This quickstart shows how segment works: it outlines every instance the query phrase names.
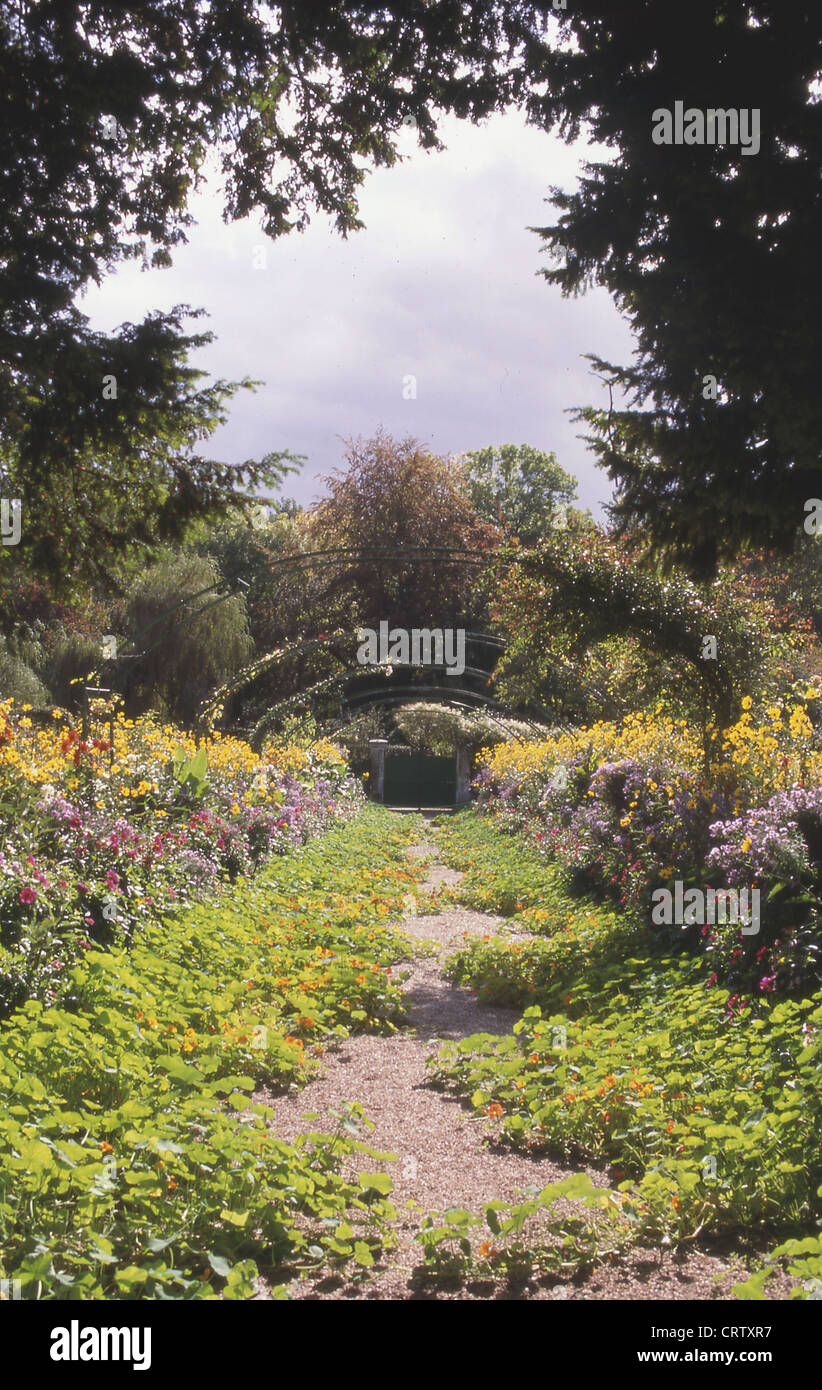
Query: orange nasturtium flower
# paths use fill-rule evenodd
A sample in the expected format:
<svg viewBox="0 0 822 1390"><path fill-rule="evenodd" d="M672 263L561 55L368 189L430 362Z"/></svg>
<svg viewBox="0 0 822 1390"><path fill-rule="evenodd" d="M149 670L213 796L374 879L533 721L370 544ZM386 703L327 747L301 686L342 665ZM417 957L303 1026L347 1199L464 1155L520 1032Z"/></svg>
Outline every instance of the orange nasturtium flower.
<svg viewBox="0 0 822 1390"><path fill-rule="evenodd" d="M492 1118L500 1118L504 1113L502 1105L498 1102L493 1102L487 1106L485 1113Z"/></svg>
<svg viewBox="0 0 822 1390"><path fill-rule="evenodd" d="M102 1141L100 1147L102 1153L108 1153L113 1152L113 1145L106 1141Z"/></svg>

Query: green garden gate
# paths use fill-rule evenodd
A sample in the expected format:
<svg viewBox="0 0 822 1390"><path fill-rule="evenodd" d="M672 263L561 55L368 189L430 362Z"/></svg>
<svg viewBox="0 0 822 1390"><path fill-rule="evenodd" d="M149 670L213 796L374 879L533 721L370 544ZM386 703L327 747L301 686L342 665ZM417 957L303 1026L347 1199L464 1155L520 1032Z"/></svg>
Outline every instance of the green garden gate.
<svg viewBox="0 0 822 1390"><path fill-rule="evenodd" d="M384 780L384 804L399 807L453 807L456 801L456 760L454 756L448 757L418 753L406 748L394 746L386 749Z"/></svg>

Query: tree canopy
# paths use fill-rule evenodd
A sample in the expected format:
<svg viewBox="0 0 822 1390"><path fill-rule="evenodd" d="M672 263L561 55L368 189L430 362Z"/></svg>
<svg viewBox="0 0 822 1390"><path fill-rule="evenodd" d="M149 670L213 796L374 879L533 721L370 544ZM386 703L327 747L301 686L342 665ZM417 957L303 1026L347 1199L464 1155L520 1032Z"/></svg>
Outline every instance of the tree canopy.
<svg viewBox="0 0 822 1390"><path fill-rule="evenodd" d="M527 97L531 118L572 138L583 129L609 153L588 163L576 191L551 190L557 220L538 231L557 262L543 274L571 295L594 283L607 287L637 336L636 360L627 368L592 359L609 383L627 392L626 409L582 411L599 457L617 484L617 515L624 528L645 524L658 550L685 559L696 573L712 573L718 557L746 543L791 549L804 522L804 502L819 494L822 395L817 387L822 279L818 249L822 227L822 102L822 10L777 0L696 0L678 7L641 0L629 6L595 0L568 10L561 23L569 42L554 46L541 69L548 91ZM681 101L688 110L759 112L759 151L732 143L653 143L654 116Z"/></svg>
<svg viewBox="0 0 822 1390"><path fill-rule="evenodd" d="M420 559L347 557L340 564L329 560L324 602L325 613L335 613L340 626L375 626L382 620L408 627L433 625L479 617L486 607L476 585L476 570L462 561L457 551L489 551L499 541L499 532L476 513L470 500L463 471L455 461L439 458L413 437L396 440L381 429L372 439L347 440L344 467L325 479L329 495L314 506L309 518L314 549L351 548L364 551L415 549L422 553ZM442 551L454 552L452 559Z"/></svg>
<svg viewBox="0 0 822 1390"><path fill-rule="evenodd" d="M817 487L822 400L818 391L820 186L822 13L776 0L697 0L679 8L642 0L629 7L602 0L557 12L549 0L359 2L269 6L226 0L150 0L132 12L89 0L0 8L0 71L5 140L0 166L0 487L23 501L24 530L14 560L55 582L112 579L125 560L182 534L192 517L247 507L255 490L276 487L291 456L281 452L233 465L199 453L240 383L203 384L186 359L209 336L186 331L186 305L105 334L92 331L76 297L125 259L163 267L191 225L190 199L212 165L219 172L226 220L258 212L269 237L304 227L312 211L321 209L344 235L360 226L356 196L368 169L397 161L400 128L411 120L423 147L438 148L437 121L444 112L475 120L517 104L532 123L572 139L584 129L611 154L589 163L577 190L552 190L557 219L538 231L559 262L545 274L569 294L596 282L609 289L637 335L637 356L628 368L593 359L629 402L610 412L582 410L601 461L617 484L619 522L646 525L654 543L703 572L743 543L790 548ZM655 115L681 101L698 109L758 111L762 145L746 156L739 144L655 144Z"/></svg>
<svg viewBox="0 0 822 1390"><path fill-rule="evenodd" d="M190 198L205 177L209 159L219 167L226 220L260 212L265 233L273 238L305 225L312 208L329 214L342 235L360 226L355 196L368 167L395 163L402 121L413 117L423 146L437 145L434 109L476 119L512 100L521 79L522 54L509 43L506 5L398 3L377 8L368 3L245 5L233 0L148 0L136 12L91 0L87 3L47 3L0 8L0 82L4 135L0 168L0 486L3 495L23 499L23 535L14 560L58 585L113 579L127 551L133 560L166 540L179 538L193 516L225 514L231 502L247 507L254 492L280 483L285 452L234 466L201 456L196 447L222 421L224 404L242 382L201 386L185 359L209 337L184 332L185 305L106 334L92 331L75 298L125 259L164 267L191 225Z"/></svg>
<svg viewBox="0 0 822 1390"><path fill-rule="evenodd" d="M547 453L527 444L505 444L468 451L460 457L466 472L468 493L478 513L493 524L504 529L525 544L535 543L558 518L558 510L576 499L576 480L559 465L553 452Z"/></svg>
<svg viewBox="0 0 822 1390"><path fill-rule="evenodd" d="M203 698L247 662L254 649L248 631L244 598L240 594L222 595L219 602L203 591L219 582L221 576L215 562L204 555L167 553L136 582L128 594L120 622L141 655L118 669L118 680L126 683L126 711L132 716L152 706L179 723L190 725Z"/></svg>

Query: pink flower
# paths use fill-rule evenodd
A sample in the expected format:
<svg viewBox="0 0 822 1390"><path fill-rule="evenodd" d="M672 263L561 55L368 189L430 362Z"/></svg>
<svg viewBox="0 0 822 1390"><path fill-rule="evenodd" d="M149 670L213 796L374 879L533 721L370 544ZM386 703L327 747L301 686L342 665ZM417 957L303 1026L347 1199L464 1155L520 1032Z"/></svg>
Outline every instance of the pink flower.
<svg viewBox="0 0 822 1390"><path fill-rule="evenodd" d="M29 886L24 886L20 892L19 899L22 904L30 904L34 902L37 896L36 890L33 889Z"/></svg>
<svg viewBox="0 0 822 1390"><path fill-rule="evenodd" d="M106 885L111 890L118 888L120 880L118 875L114 870L109 870L106 874Z"/></svg>

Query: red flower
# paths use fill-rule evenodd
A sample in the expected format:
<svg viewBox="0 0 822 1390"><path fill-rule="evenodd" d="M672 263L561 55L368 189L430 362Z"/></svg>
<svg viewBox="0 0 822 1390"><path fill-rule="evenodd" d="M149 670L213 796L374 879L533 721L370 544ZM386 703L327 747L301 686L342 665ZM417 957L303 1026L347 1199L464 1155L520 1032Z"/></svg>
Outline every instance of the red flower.
<svg viewBox="0 0 822 1390"><path fill-rule="evenodd" d="M30 904L34 902L37 896L36 891L29 886L25 886L21 891L19 897L20 902L24 904Z"/></svg>

